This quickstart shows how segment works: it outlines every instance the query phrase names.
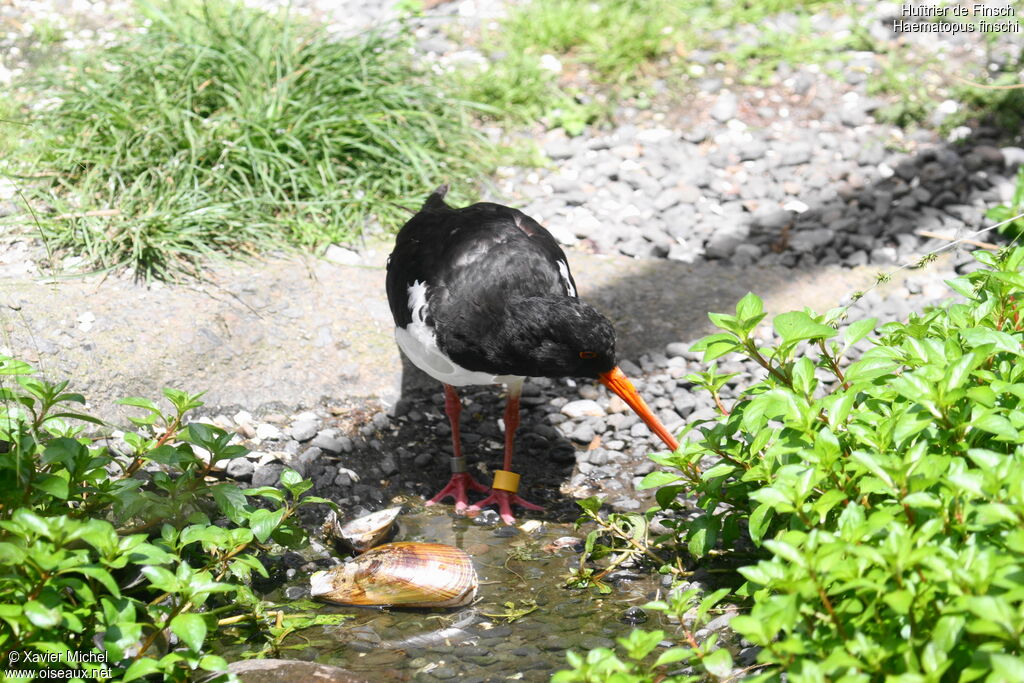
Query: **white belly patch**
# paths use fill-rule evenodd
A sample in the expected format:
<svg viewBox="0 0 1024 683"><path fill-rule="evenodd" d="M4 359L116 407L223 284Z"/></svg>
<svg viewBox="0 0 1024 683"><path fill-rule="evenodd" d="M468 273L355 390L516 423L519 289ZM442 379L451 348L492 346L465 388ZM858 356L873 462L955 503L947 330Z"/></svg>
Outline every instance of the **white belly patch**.
<svg viewBox="0 0 1024 683"><path fill-rule="evenodd" d="M413 322L406 328L396 327L395 332L396 341L401 349L413 364L438 381L455 386L480 385L521 381L523 377L507 375L497 375L465 369L444 356L437 347L432 330L427 340L423 339L422 330L411 330L418 325L427 330L426 325Z"/></svg>
<svg viewBox="0 0 1024 683"><path fill-rule="evenodd" d="M426 324L426 284L416 280L408 289L408 304L412 319L406 328L396 327L395 336L398 345L413 364L438 381L455 386L478 385L521 381L523 377L498 375L468 370L456 364L445 356L438 348L434 329Z"/></svg>

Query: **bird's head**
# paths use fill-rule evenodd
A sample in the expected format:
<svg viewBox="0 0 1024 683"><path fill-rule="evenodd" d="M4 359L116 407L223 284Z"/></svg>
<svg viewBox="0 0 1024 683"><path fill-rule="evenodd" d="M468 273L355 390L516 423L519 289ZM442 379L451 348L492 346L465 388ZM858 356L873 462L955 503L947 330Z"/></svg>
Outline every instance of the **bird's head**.
<svg viewBox="0 0 1024 683"><path fill-rule="evenodd" d="M615 337L611 322L591 306L576 298L566 297L527 297L509 301L507 313L503 316L504 328L498 336L502 343L497 346L500 352L526 375L548 377L590 377L595 379L615 367Z"/></svg>
<svg viewBox="0 0 1024 683"><path fill-rule="evenodd" d="M511 302L515 310L504 318L514 325L508 332L506 352L518 356L516 365L524 369L521 374L532 376L555 377L586 377L598 380L626 402L661 440L672 450L678 449L678 442L654 414L615 362L615 335L611 322L591 306L577 298L563 297L538 297Z"/></svg>

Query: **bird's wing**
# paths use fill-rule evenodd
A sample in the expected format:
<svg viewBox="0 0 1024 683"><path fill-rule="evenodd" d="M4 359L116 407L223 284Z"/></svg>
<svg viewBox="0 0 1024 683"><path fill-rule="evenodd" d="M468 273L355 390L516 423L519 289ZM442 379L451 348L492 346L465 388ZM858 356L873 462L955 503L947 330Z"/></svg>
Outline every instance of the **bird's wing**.
<svg viewBox="0 0 1024 683"><path fill-rule="evenodd" d="M389 301L396 325L404 327L413 321L414 314L443 317L460 306L463 314L477 309L503 305L509 298L558 295L576 297L576 288L564 253L550 233L537 222L517 210L495 204L482 203L455 210L438 203L426 206L407 223L400 232L388 263L387 286ZM429 310L418 310L425 297L429 297Z"/></svg>

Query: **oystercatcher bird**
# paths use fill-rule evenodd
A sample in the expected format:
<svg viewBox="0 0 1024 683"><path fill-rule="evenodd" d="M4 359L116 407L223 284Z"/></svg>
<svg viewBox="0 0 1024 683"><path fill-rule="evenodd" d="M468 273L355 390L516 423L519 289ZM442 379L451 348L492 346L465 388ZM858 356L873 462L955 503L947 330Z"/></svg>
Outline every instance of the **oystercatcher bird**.
<svg viewBox="0 0 1024 683"><path fill-rule="evenodd" d="M451 425L453 448L451 481L428 504L452 497L458 513L497 503L503 521L513 524L512 504L537 511L543 508L517 496L519 475L512 471L513 441L519 422L519 399L525 377L580 377L597 379L624 400L668 447L676 450L678 443L660 422L615 363L615 335L610 321L580 299L564 253L547 229L518 210L493 203L479 203L456 210L443 201L448 188L442 184L398 233L395 247L388 260L386 285L398 345L414 365L444 384L446 413ZM456 386L505 383L509 392L504 417L504 470L497 470L487 498L469 507L468 491L487 492L467 471L460 440L459 419L461 405Z"/></svg>

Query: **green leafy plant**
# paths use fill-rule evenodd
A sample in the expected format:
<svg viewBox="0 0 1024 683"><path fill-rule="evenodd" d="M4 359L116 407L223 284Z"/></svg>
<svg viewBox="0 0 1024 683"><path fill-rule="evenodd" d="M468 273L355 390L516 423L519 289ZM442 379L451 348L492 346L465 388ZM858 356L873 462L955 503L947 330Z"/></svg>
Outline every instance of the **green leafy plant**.
<svg viewBox="0 0 1024 683"><path fill-rule="evenodd" d="M80 394L67 391L68 382L51 383L35 376L29 364L0 356L0 476L0 658L7 662L10 652L56 653L72 669L67 653L87 654L93 658L78 665L83 670L100 669L125 682L158 672L167 680L189 680L199 671L217 672L227 667L223 658L207 652L206 643L222 623L249 618L256 629L269 628L263 605L247 585L253 574L268 575L258 555L271 542L294 548L305 543L305 533L295 520L299 506L329 501L305 494L312 485L290 469L281 474L281 487L242 489L230 482L211 482L208 476L225 460L244 455L247 449L231 443L232 435L217 427L187 420L188 413L202 405L199 396L168 389L164 393L173 410L167 413L150 400L134 398L122 402L145 410L144 416L131 418L138 430L124 434L122 453L113 453L102 438L85 435L84 425L101 423L73 408L85 402ZM43 661L20 663L25 670L47 665Z"/></svg>
<svg viewBox="0 0 1024 683"><path fill-rule="evenodd" d="M617 643L624 652L624 659L610 648L595 648L584 656L571 651L566 654L571 669L558 672L551 679L556 683L658 683L662 682L685 683L706 679L717 680L727 677L732 671L733 661L729 650L719 646L717 635L712 635L699 644L694 633L707 623L713 607L729 593L728 589L721 589L699 599L697 589L673 590L667 598L646 604L645 608L665 613L676 626L673 631L633 629L627 636L618 638ZM680 644L666 648L662 645L666 639ZM685 664L690 668L688 673L679 672L680 664Z"/></svg>
<svg viewBox="0 0 1024 683"><path fill-rule="evenodd" d="M643 514L629 513L613 513L601 516L601 501L594 496L577 502L584 514L576 521L577 529L588 522L595 526L586 536L579 566L571 570L566 582L567 587L584 588L593 587L603 594L611 593L612 588L601 579L624 563L637 564L652 564L663 573L670 573L680 576L687 575L681 564L681 556L676 553L674 564L663 557L656 548L667 546L668 536L651 539L650 524L658 508L652 508ZM610 557L611 559L602 570L591 568L588 563L598 562Z"/></svg>
<svg viewBox="0 0 1024 683"><path fill-rule="evenodd" d="M775 344L760 344L754 332L765 316L760 299L750 294L738 302L735 314L711 316L722 331L695 344L707 361L738 352L764 368L764 379L751 386L715 422L699 426L701 439L685 442L677 453L654 457L670 470L648 474L646 484L695 493L701 516L683 529L691 553L701 558L721 544L730 547L744 527L767 557L738 571L748 581L736 594L750 600L750 614L734 618L732 627L763 650L758 661L769 667L756 678L775 681L784 672L790 681L901 676L903 680L1016 680L1024 669L1024 597L1018 580L1024 575L1024 482L1022 342L1024 331L1018 303L1024 294L1024 249L1012 249L998 255L974 252L986 268L949 282L967 300L879 327L874 319L855 321L840 334L835 326L843 311L787 313L774 317ZM873 333L874 346L852 363L845 359L847 351ZM693 467L706 457L718 463L696 474Z"/></svg>
<svg viewBox="0 0 1024 683"><path fill-rule="evenodd" d="M23 158L24 172L49 178L32 193L56 212L41 216L43 230L52 246L83 253L98 267L129 266L145 276L165 277L195 266L197 259L215 253L251 253L279 246L318 247L359 237L375 217L383 226L396 226L408 216L399 206L447 180L461 199L468 199L495 155L484 137L470 126L470 105L442 89L431 74L413 67L404 40L375 34L339 41L286 15L274 16L233 3L170 2L142 4L148 29L115 47L84 55L70 68L54 72L42 85L60 104L35 111L29 120L36 155Z"/></svg>
<svg viewBox="0 0 1024 683"><path fill-rule="evenodd" d="M502 603L503 611L491 613L481 611L482 615L490 618L499 619L503 619L507 623L511 623L535 611L539 608L534 599L524 599L520 601L507 601Z"/></svg>

